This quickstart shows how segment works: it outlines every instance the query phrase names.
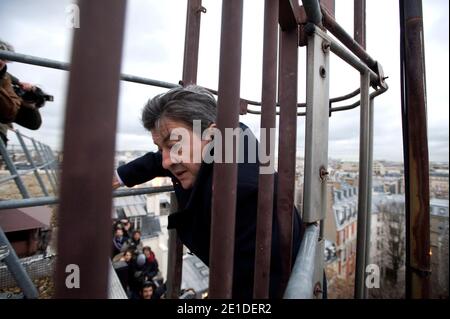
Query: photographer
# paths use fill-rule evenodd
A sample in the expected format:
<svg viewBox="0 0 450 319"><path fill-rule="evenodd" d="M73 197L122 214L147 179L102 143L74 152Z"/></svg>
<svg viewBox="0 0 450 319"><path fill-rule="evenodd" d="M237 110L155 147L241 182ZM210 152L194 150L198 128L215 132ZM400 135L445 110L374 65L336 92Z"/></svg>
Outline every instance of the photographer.
<svg viewBox="0 0 450 319"><path fill-rule="evenodd" d="M12 75L7 72L7 61L0 59L0 136L5 144L7 144L7 132L8 128L12 128L12 121L24 127L32 130L36 130L41 126L42 122L39 108L45 105L45 101L52 101L53 97L44 93L41 89L31 84L22 82ZM0 50L14 51L13 47L7 43L0 40Z"/></svg>

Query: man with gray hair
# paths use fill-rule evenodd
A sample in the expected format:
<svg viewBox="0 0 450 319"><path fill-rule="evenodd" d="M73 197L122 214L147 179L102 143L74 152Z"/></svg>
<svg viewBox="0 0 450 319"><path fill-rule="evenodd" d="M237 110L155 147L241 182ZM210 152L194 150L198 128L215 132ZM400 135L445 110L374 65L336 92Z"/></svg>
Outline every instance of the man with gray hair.
<svg viewBox="0 0 450 319"><path fill-rule="evenodd" d="M214 150L214 146L221 134L214 134L211 140L211 134L216 125L217 106L215 98L205 89L198 86L189 86L185 88L178 87L156 96L145 105L142 114L142 121L145 128L150 131L154 142L158 147L158 152L150 152L139 158L118 168L113 183L114 188L124 185L131 187L161 176L171 177L178 202L179 211L168 216L168 228L175 228L184 245L207 265L209 265L209 257L213 163L204 160L206 154ZM233 283L232 298L252 298L255 260L258 183L260 160L252 161L244 154L243 161L238 161L237 191ZM274 204L271 258L270 287L270 298L281 298L283 293L280 283L282 275L281 254L279 243L280 235L276 208ZM240 122L244 152L257 151L258 144L256 138L248 127ZM293 222L293 243L292 260L295 260L300 244L301 219L295 210ZM257 146L255 150L248 150L251 143ZM276 186L273 203L277 202ZM202 154L199 161L195 160L198 154ZM277 179L275 174L275 184Z"/></svg>

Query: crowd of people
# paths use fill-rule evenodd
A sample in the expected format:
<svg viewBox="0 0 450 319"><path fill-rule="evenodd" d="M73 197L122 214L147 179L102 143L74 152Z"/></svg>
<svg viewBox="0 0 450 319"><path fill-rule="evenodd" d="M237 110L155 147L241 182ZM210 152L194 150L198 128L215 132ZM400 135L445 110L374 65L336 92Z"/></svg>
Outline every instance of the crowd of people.
<svg viewBox="0 0 450 319"><path fill-rule="evenodd" d="M128 219L123 219L114 222L113 227L112 252L111 256L113 265L125 291L130 299L158 299L163 298L166 290L166 286L159 270L159 266L155 254L149 246L143 246L140 230L134 229L132 224Z"/></svg>

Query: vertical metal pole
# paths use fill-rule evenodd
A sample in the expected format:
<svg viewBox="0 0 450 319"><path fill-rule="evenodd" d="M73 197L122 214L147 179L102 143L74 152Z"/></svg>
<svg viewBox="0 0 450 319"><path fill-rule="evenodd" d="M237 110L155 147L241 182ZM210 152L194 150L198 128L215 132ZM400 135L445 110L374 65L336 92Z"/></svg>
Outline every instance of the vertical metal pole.
<svg viewBox="0 0 450 319"><path fill-rule="evenodd" d="M323 220L325 219L327 210L327 188L328 154L329 108L329 67L330 43L326 39L324 34L316 27L315 32L308 37L307 54L307 72L306 99L307 103L305 132L305 157L304 180L303 211L303 222L309 224L320 222L320 234L319 239L321 242L315 246L316 251L314 255L314 277L312 278L314 286L321 289L323 286L323 266L324 242L322 238L323 232ZM320 297L319 293L314 293L315 297Z"/></svg>
<svg viewBox="0 0 450 319"><path fill-rule="evenodd" d="M187 7L186 27L185 38L184 58L183 73L182 82L183 80L183 85L195 84L197 81L198 57L199 48L200 28L201 17L202 9L202 0L188 0Z"/></svg>
<svg viewBox="0 0 450 319"><path fill-rule="evenodd" d="M372 187L373 165L373 147L374 125L374 99L370 99L369 106L369 132L368 145L369 149L368 162L368 173L367 196L367 212L368 216L366 222L366 227L365 236L366 234L365 243L365 256L364 258L366 267L370 263L371 231L372 205ZM368 299L368 289L365 285L364 294L364 298Z"/></svg>
<svg viewBox="0 0 450 319"><path fill-rule="evenodd" d="M279 136L278 164L277 207L277 219L279 227L280 241L280 249L283 253L281 263L283 268L279 286L281 295L284 291L287 285L290 275L293 261L292 260L293 215L294 209L295 174L296 154L297 103L297 84L298 62L298 28L280 31L279 81L279 91L280 113L279 125L280 129Z"/></svg>
<svg viewBox="0 0 450 319"><path fill-rule="evenodd" d="M43 156L40 152L39 147L38 149L37 142L33 139L31 139L35 150L38 158L39 158L40 162L41 162L40 165L44 165L45 164L45 160ZM57 190L55 184L54 186L53 181L51 178L48 168L46 164L43 168L44 169L47 176L47 178L53 190L53 192L56 196L57 193Z"/></svg>
<svg viewBox="0 0 450 319"><path fill-rule="evenodd" d="M370 98L369 107L369 129L368 146L369 150L368 161L368 168L367 203L367 211L368 215L365 226L364 265L365 267L370 261L370 247L371 225L372 180L373 146L373 128L374 100ZM354 39L362 48L366 49L366 0L354 0ZM362 298L368 298L368 289L364 285ZM356 254L360 254L362 252L357 249Z"/></svg>
<svg viewBox="0 0 450 319"><path fill-rule="evenodd" d="M5 162L6 166L10 172L13 177L14 175L14 180L23 198L28 198L30 197L28 192L20 176L17 171L15 166L8 153L4 143L0 138L0 152Z"/></svg>
<svg viewBox="0 0 450 319"><path fill-rule="evenodd" d="M48 167L50 172L50 176L52 177L52 181L51 182L53 186L54 184L56 189L57 187L57 183L53 165L52 160L49 156L48 152L45 147L41 142L38 142L38 144L40 148L44 159L47 164Z"/></svg>
<svg viewBox="0 0 450 319"><path fill-rule="evenodd" d="M212 213L211 224L209 293L211 298L231 298L232 294L233 265L234 257L235 214L236 204L237 164L237 156L233 156L233 163L214 163L213 177ZM219 74L217 127L224 137L225 128L235 129L238 125L240 96L241 57L243 0L223 0L222 5L222 20ZM222 143L222 154L225 154L225 143ZM233 141L233 151L237 142Z"/></svg>
<svg viewBox="0 0 450 319"><path fill-rule="evenodd" d="M365 280L365 258L367 219L369 218L367 197L368 191L368 179L369 173L368 169L369 155L369 125L370 121L369 102L369 96L370 76L369 72L361 73L361 86L360 127L359 166L358 212L357 229L357 248L355 278L355 299L360 299L364 298Z"/></svg>
<svg viewBox="0 0 450 319"><path fill-rule="evenodd" d="M64 145L64 159L61 186L61 202L59 210L58 255L56 270L56 298L107 298L108 274L108 263L111 241L111 211L112 203L111 172L115 169L113 165L119 89L119 84L126 1L122 0L99 0L95 1L79 0L81 28L75 30L74 35L65 124ZM75 265L79 270L79 288L67 287L68 265ZM102 80L98 81L100 75Z"/></svg>
<svg viewBox="0 0 450 319"><path fill-rule="evenodd" d="M327 209L326 196L327 196L326 183L328 164L329 97L329 67L330 43L321 36L321 33L317 27L316 30L312 35L308 37L307 56L307 80L306 84L307 98L306 120L305 131L305 154L303 212L303 221L306 223L313 223L325 219Z"/></svg>
<svg viewBox="0 0 450 319"><path fill-rule="evenodd" d="M405 194L406 246L406 298L430 298L430 277L431 273L430 260L430 223L429 164L427 134L426 85L422 4L421 0L400 1L401 50L402 112L404 156L405 174Z"/></svg>
<svg viewBox="0 0 450 319"><path fill-rule="evenodd" d="M45 185L42 180L35 163L20 133L16 130L15 132L18 139L26 156L27 159L31 165L34 171L34 174L41 188L41 189L45 196L49 196L47 189Z"/></svg>
<svg viewBox="0 0 450 319"><path fill-rule="evenodd" d="M1 261L5 263L16 282L21 289L24 295L28 299L33 299L38 298L38 292L32 281L27 273L24 268L10 243L5 234L3 230L0 225L0 246L6 246L9 252L8 256Z"/></svg>
<svg viewBox="0 0 450 319"><path fill-rule="evenodd" d="M270 131L275 130L276 124L276 95L277 63L278 17L279 6L278 1L266 0L264 14L264 32L263 55L262 95L261 118L261 131L265 130L265 134L261 134L261 139L260 147L264 147L266 152L275 148L270 137ZM255 265L254 284L254 299L269 298L270 263L271 257L272 227L273 211L274 173L260 173L259 177L258 206L256 238ZM269 154L271 163L273 163L274 158L274 154Z"/></svg>
<svg viewBox="0 0 450 319"><path fill-rule="evenodd" d="M183 85L195 84L197 81L198 57L200 32L200 27L202 0L189 0L187 4L186 30L185 35L185 46L183 66L183 72L182 79ZM168 260L167 297L173 299L178 299L180 294L182 275L182 260L183 246L175 229L169 230ZM171 212L173 213L178 210L177 200L175 194L171 192Z"/></svg>
<svg viewBox="0 0 450 319"><path fill-rule="evenodd" d="M354 38L357 43L361 45L361 47L365 49L366 47L366 0L354 0Z"/></svg>
<svg viewBox="0 0 450 319"><path fill-rule="evenodd" d="M180 295L180 290L182 278L182 265L183 261L182 259L183 245L177 234L176 229L169 229L168 252L167 277L167 295L166 293L168 299L178 299ZM177 199L173 191L170 195L170 208L172 214L178 211L178 206Z"/></svg>
<svg viewBox="0 0 450 319"><path fill-rule="evenodd" d="M48 156L51 162L52 170L54 177L55 183L58 188L59 184L59 177L58 164L53 152L51 148L47 145L45 145L45 147L47 151Z"/></svg>

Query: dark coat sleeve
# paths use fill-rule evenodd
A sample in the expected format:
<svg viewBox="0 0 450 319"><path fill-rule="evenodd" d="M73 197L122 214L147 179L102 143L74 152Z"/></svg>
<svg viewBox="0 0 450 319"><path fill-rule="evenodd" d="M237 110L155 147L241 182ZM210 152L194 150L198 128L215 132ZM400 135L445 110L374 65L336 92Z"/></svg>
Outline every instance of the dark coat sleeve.
<svg viewBox="0 0 450 319"><path fill-rule="evenodd" d="M169 171L162 167L162 156L160 152L149 152L143 156L136 159L124 165L118 167L117 171L122 181L126 186L131 187L151 180L156 177L163 177L172 176Z"/></svg>

